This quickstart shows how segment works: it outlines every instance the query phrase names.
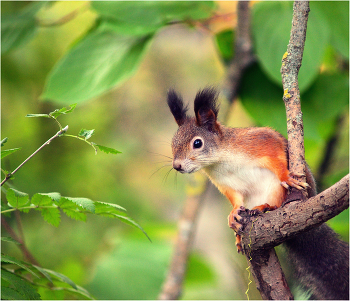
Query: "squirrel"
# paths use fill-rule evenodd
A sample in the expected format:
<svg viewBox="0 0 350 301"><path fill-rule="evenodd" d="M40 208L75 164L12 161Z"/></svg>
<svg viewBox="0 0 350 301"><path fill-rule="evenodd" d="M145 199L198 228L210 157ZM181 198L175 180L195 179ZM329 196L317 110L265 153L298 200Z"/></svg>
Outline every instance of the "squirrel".
<svg viewBox="0 0 350 301"><path fill-rule="evenodd" d="M316 183L308 166L306 164L306 184L294 178L300 176L289 172L288 167L288 140L282 135L269 127L230 128L223 125L217 120L219 108L217 101L218 93L213 87L207 87L196 94L194 102L195 117L187 116L188 107L184 103L182 97L173 90L169 90L167 96L167 103L174 118L179 127L172 140L173 168L181 173L192 173L202 170L221 193L225 195L234 207L228 217L229 226L237 233L242 229L242 218L240 214L245 208L257 212L264 212L278 208L285 202L289 187L293 187L301 190L306 188L310 198L316 195ZM337 238L337 234L325 224L321 225L285 242L288 254L293 264L296 276L300 281L302 287L310 292L313 299L349 299L349 247L346 243ZM236 233L236 244L238 252L243 252L240 241L240 236Z"/></svg>

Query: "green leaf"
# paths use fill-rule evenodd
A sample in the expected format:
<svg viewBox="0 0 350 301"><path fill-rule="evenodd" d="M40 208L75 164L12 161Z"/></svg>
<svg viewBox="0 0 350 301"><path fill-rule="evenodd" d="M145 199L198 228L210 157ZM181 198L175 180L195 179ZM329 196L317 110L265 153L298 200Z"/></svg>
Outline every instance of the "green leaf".
<svg viewBox="0 0 350 301"><path fill-rule="evenodd" d="M133 220L129 217L118 214L113 214L113 216L117 218L123 222L130 225L135 227L139 229L143 232L150 242L152 242L150 238L143 228Z"/></svg>
<svg viewBox="0 0 350 301"><path fill-rule="evenodd" d="M260 65L256 63L247 69L242 79L240 90L240 98L243 105L249 114L255 121L258 126L269 126L273 128L286 136L287 133L286 128L286 118L285 107L282 99L283 93L283 89L272 82L266 77L265 73L261 70Z"/></svg>
<svg viewBox="0 0 350 301"><path fill-rule="evenodd" d="M53 204L53 200L47 195L41 194L42 193L37 193L33 195L31 199L32 204L36 205L37 206L51 206Z"/></svg>
<svg viewBox="0 0 350 301"><path fill-rule="evenodd" d="M57 103L69 103L73 101L79 103L97 96L122 83L132 75L136 70L151 39L151 36L141 37L133 37L120 35L112 32L101 32L95 31L90 33L74 47L58 62L49 75L41 99L46 100L51 100Z"/></svg>
<svg viewBox="0 0 350 301"><path fill-rule="evenodd" d="M12 238L10 237L1 237L1 241L10 242L17 244L22 244Z"/></svg>
<svg viewBox="0 0 350 301"><path fill-rule="evenodd" d="M306 138L319 142L325 139L327 139L332 130L335 119L343 112L348 110L349 102L349 79L347 75L339 74L321 74L310 88L301 97L303 115L305 134Z"/></svg>
<svg viewBox="0 0 350 301"><path fill-rule="evenodd" d="M95 130L93 129L91 130L81 129L78 135L83 137L87 140L93 135Z"/></svg>
<svg viewBox="0 0 350 301"><path fill-rule="evenodd" d="M117 154L121 153L121 152L115 149L107 147L101 145L95 144L99 149L101 151L105 152L106 154L110 153L113 154Z"/></svg>
<svg viewBox="0 0 350 301"><path fill-rule="evenodd" d="M7 156L21 149L22 148L15 148L13 149L1 150L1 159L2 159Z"/></svg>
<svg viewBox="0 0 350 301"><path fill-rule="evenodd" d="M4 144L8 141L8 137L5 137L5 138L1 140L1 147L5 145Z"/></svg>
<svg viewBox="0 0 350 301"><path fill-rule="evenodd" d="M218 33L215 37L216 44L221 57L227 65L233 58L234 56L234 39L235 33L231 30L225 30L223 31Z"/></svg>
<svg viewBox="0 0 350 301"><path fill-rule="evenodd" d="M282 1L269 1L265 2L260 2L253 6L252 17L252 33L258 58L266 74L276 83L281 85L281 76L280 72L282 56L287 50L287 46L290 38L291 24L293 13L293 6L292 2ZM319 10L313 10L309 17L307 33L302 63L299 75L299 85L300 91L306 90L318 75L320 66L330 37L330 30L328 24L323 15Z"/></svg>
<svg viewBox="0 0 350 301"><path fill-rule="evenodd" d="M71 104L69 107L69 108L64 107L60 109L57 109L52 112L49 113L49 116L53 116L51 117L56 118L61 115L66 114L73 112L76 106L77 106L76 102L75 104Z"/></svg>
<svg viewBox="0 0 350 301"><path fill-rule="evenodd" d="M211 16L216 6L213 1L93 1L91 4L92 8L100 15L100 25L98 29L101 31L108 31L112 30L119 33L130 35L143 35L152 34L162 27L173 21L183 21L205 19Z"/></svg>
<svg viewBox="0 0 350 301"><path fill-rule="evenodd" d="M4 300L21 300L25 297L22 295L17 291L9 287L1 286L1 299Z"/></svg>
<svg viewBox="0 0 350 301"><path fill-rule="evenodd" d="M22 297L23 299L36 300L41 299L40 296L33 287L28 281L4 269L1 269L1 278L8 282L13 286L15 291L19 293Z"/></svg>
<svg viewBox="0 0 350 301"><path fill-rule="evenodd" d="M62 274L55 271L43 268L42 269L42 270L51 275L57 278L61 281L68 284L72 287L77 290L78 289L75 283L66 276Z"/></svg>
<svg viewBox="0 0 350 301"><path fill-rule="evenodd" d="M93 201L87 198L79 198L65 197L61 197L64 199L68 199L66 200L70 201L86 210L91 212L94 213L95 213L95 206Z"/></svg>
<svg viewBox="0 0 350 301"><path fill-rule="evenodd" d="M43 276L44 274L44 277L48 279L51 283L53 283L52 279L49 273L46 273L48 272L44 269L38 266L34 265L32 266L39 271Z"/></svg>
<svg viewBox="0 0 350 301"><path fill-rule="evenodd" d="M26 265L28 264L24 262L16 259L16 258L6 255L2 254L1 259L1 261L2 263L13 264L18 266L29 272L31 274L38 278L40 277Z"/></svg>
<svg viewBox="0 0 350 301"><path fill-rule="evenodd" d="M86 221L86 213L82 212L81 211L81 207L66 198L61 198L59 202L59 206L66 215L71 218L80 221Z"/></svg>
<svg viewBox="0 0 350 301"><path fill-rule="evenodd" d="M12 188L10 188L7 190L6 197L9 204L9 205L15 208L20 208L25 206L29 204L29 197L27 193L21 192Z"/></svg>
<svg viewBox="0 0 350 301"><path fill-rule="evenodd" d="M26 6L22 11L15 13L9 14L5 14L1 16L1 53L3 54L11 50L24 44L33 37L37 29L37 24L35 17L36 14L41 8L45 3L45 0L40 2L34 2Z"/></svg>
<svg viewBox="0 0 350 301"><path fill-rule="evenodd" d="M58 208L39 208L43 217L45 221L56 227L58 227L58 226L60 222L60 212Z"/></svg>
<svg viewBox="0 0 350 301"><path fill-rule="evenodd" d="M80 221L84 221L85 223L87 216L86 218L86 214L76 209L62 209L63 212L69 217L75 220Z"/></svg>
<svg viewBox="0 0 350 301"><path fill-rule="evenodd" d="M38 193L45 196L47 196L53 200L55 202L59 202L61 198L61 197L60 193L56 192L53 192L49 193Z"/></svg>
<svg viewBox="0 0 350 301"><path fill-rule="evenodd" d="M109 203L105 202L95 201L96 213L96 214L100 213L105 209L107 208L109 211L109 209L126 212L126 209L119 205L113 203Z"/></svg>
<svg viewBox="0 0 350 301"><path fill-rule="evenodd" d="M324 15L327 20L331 30L331 43L345 58L349 59L349 1L310 1L310 8L312 12L314 8L320 9Z"/></svg>

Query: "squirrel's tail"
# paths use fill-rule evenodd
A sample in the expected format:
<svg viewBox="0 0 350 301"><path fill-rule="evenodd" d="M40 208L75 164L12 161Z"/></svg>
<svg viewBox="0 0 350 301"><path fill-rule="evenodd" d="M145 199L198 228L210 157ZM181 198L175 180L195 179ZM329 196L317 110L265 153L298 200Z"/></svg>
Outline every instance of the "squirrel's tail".
<svg viewBox="0 0 350 301"><path fill-rule="evenodd" d="M288 253L288 257L291 261L294 268L295 276L298 281L303 288L312 293L311 299L349 300L349 245L338 238L338 235L326 224L324 223L319 226L301 234L289 240L284 243ZM308 192L308 197L316 196L316 184L309 167L306 164L306 180L309 185Z"/></svg>
<svg viewBox="0 0 350 301"><path fill-rule="evenodd" d="M295 275L300 282L301 286L312 292L311 299L318 299L349 300L349 248L348 244L338 239L337 234L329 227L325 224L322 225L285 242L285 245L288 251L289 258L292 262L295 270Z"/></svg>

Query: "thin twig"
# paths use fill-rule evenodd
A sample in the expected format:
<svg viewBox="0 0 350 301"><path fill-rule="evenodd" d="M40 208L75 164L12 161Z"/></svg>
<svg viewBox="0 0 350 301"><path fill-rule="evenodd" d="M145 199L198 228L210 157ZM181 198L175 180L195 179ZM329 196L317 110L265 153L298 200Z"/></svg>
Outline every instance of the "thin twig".
<svg viewBox="0 0 350 301"><path fill-rule="evenodd" d="M11 177L26 163L43 148L47 145L48 145L56 138L67 132L68 128L68 124L66 127L59 131L52 137L48 140L42 145L33 153L24 161L12 172L11 172L6 175L4 180L2 181L0 186L1 186Z"/></svg>
<svg viewBox="0 0 350 301"><path fill-rule="evenodd" d="M306 36L308 16L310 10L308 1L295 1L293 7L293 16L291 33L287 51L283 56L281 70L283 87L284 91L283 100L285 104L287 117L288 148L289 156L289 169L291 173L302 175L299 179L304 182L306 181L305 170L305 161L304 138L303 124L300 97L300 93L298 83L298 78L299 70L301 66ZM300 193L300 198L307 198L307 192L305 189L301 195ZM292 192L297 194L297 190L293 192L294 188Z"/></svg>

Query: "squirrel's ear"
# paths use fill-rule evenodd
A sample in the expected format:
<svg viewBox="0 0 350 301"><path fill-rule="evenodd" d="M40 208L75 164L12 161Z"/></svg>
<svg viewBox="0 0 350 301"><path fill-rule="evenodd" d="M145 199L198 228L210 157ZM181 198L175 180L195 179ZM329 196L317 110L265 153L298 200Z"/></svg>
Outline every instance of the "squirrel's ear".
<svg viewBox="0 0 350 301"><path fill-rule="evenodd" d="M185 121L187 117L186 113L188 109L184 104L181 96L178 95L175 91L171 89L171 90L168 91L167 98L167 102L170 109L178 125L181 126Z"/></svg>
<svg viewBox="0 0 350 301"><path fill-rule="evenodd" d="M219 107L217 103L218 93L214 88L210 87L211 88L206 88L198 92L195 98L194 103L194 109L196 118L196 122L198 126L202 126L206 127L209 131L214 132L220 132L220 128L217 122L217 118Z"/></svg>

